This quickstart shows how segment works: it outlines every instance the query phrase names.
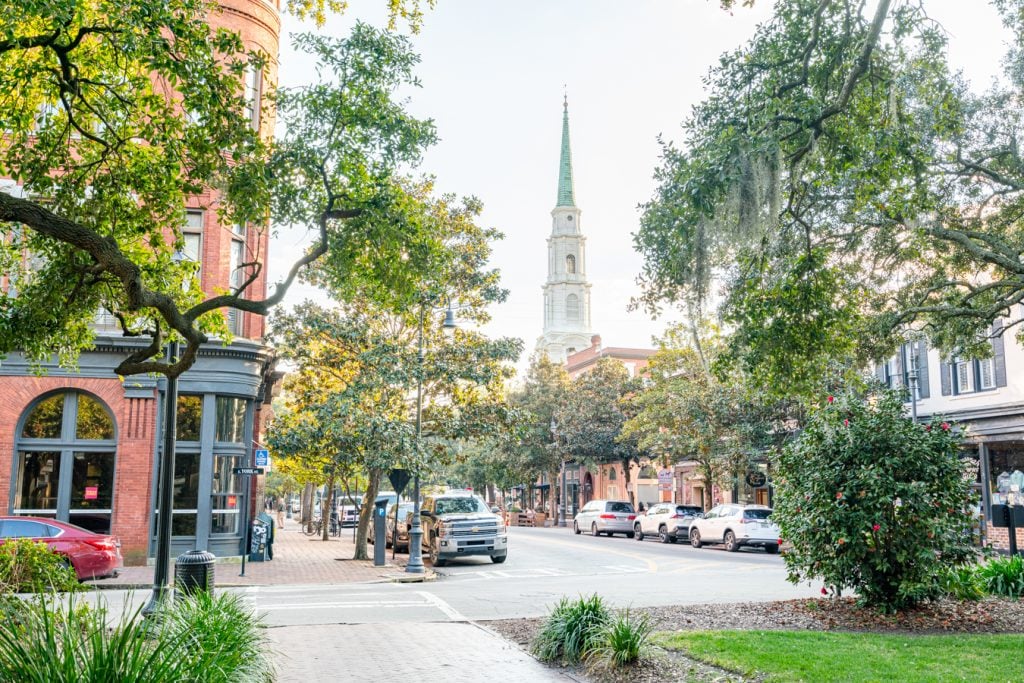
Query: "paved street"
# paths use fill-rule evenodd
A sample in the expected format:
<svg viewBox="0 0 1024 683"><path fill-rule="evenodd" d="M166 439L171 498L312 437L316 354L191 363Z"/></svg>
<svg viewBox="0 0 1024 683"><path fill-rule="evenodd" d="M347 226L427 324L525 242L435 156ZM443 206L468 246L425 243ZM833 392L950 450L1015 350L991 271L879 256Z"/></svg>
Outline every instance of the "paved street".
<svg viewBox="0 0 1024 683"><path fill-rule="evenodd" d="M269 626L284 681L326 680L340 670L359 676L412 675L421 680L487 680L499 674L507 680L564 680L477 623L495 619L543 616L560 597L597 592L618 607L783 599L814 596L821 587L793 586L787 582L781 558L756 551L729 553L713 546L697 550L685 544L662 544L656 540L577 536L567 529L512 528L508 562L497 566L487 558L469 558L438 569L436 582L396 585L369 573L361 582L330 584L288 583L285 575L278 584L221 589L241 592ZM144 601L149 593L108 590L97 594L114 606ZM472 670L453 669L452 662L472 664ZM442 658L431 657L441 649L447 654ZM393 643L402 643L399 657Z"/></svg>

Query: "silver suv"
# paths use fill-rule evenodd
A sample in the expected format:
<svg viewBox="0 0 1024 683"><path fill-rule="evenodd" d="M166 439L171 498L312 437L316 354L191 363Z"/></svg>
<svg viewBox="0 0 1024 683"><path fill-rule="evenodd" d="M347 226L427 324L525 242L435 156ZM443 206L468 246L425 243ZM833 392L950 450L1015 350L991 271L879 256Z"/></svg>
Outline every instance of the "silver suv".
<svg viewBox="0 0 1024 683"><path fill-rule="evenodd" d="M442 567L451 559L473 555L489 555L493 563L503 563L507 559L508 545L506 528L502 519L491 511L483 499L469 491L453 491L443 494L426 497L421 507L421 522L423 526L422 547L435 567Z"/></svg>

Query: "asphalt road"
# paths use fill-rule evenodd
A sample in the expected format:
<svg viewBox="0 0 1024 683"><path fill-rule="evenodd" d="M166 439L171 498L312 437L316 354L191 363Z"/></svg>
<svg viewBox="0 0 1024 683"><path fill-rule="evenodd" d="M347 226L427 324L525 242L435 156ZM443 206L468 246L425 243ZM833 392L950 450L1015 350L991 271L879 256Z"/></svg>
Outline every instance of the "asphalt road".
<svg viewBox="0 0 1024 683"><path fill-rule="evenodd" d="M437 581L412 584L361 584L302 586L259 586L239 589L272 626L324 624L419 623L446 621L468 621L541 616L563 596L597 593L616 606L646 606L710 602L737 602L811 597L821 588L787 583L781 557L747 549L732 554L718 547L693 548L687 544L662 544L656 539L643 540L575 535L568 529L511 528L509 558L503 565L493 564L487 557L467 558L437 570ZM114 591L103 591L111 603L140 600Z"/></svg>
<svg viewBox="0 0 1024 683"><path fill-rule="evenodd" d="M509 560L498 566L485 557L467 558L436 570L440 578L435 582L420 584L378 584L338 587L319 586L257 587L247 589L247 594L271 624L332 623L388 623L400 621L477 620L542 616L563 596L598 593L616 606L645 606L709 602L734 602L783 599L813 596L821 587L794 586L786 581L782 559L759 550L742 550L733 554L713 546L697 550L685 544L663 544L655 540L578 536L565 529L511 528Z"/></svg>

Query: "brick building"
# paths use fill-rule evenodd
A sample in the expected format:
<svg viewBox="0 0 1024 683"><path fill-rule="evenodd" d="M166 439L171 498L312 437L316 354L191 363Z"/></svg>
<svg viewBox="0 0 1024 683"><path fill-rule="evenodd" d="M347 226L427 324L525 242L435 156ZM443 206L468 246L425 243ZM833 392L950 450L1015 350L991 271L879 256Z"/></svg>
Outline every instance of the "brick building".
<svg viewBox="0 0 1024 683"><path fill-rule="evenodd" d="M164 382L152 376L119 377L112 371L128 352L145 341L122 336L112 317L101 312L96 315L96 348L83 354L74 372L50 363L41 377L32 373L25 359L14 353L0 364L0 489L6 497L5 513L52 517L119 537L127 564L142 564L152 552ZM173 549L175 553L194 548L207 549L217 555L239 555L253 505L251 492L245 489L231 468L249 463L260 432L261 410L272 376L272 358L262 343L265 319L230 310L226 318L234 339L230 345L215 339L201 349L196 364L179 378L178 427L174 480ZM266 225L220 225L216 211L217 193L209 190L187 202L184 256L197 262L201 287L208 296L242 281L242 263L266 262L268 249ZM220 10L209 17L210 26L237 31L247 49L258 49L271 57L262 72L250 68L245 75L245 95L254 128L273 134L272 112L261 106L264 94L276 81L280 26L278 0L220 0ZM266 292L265 269L245 295L262 298ZM0 191L18 195L21 191L15 182L0 180Z"/></svg>

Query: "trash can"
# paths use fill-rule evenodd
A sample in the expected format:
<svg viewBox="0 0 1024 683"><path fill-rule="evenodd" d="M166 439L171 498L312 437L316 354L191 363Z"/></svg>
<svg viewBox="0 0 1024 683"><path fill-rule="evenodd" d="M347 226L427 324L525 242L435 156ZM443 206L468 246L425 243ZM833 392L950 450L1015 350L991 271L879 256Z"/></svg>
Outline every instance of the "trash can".
<svg viewBox="0 0 1024 683"><path fill-rule="evenodd" d="M184 596L202 592L212 594L214 590L214 568L215 556L207 551L191 550L177 557L175 564L175 595Z"/></svg>
<svg viewBox="0 0 1024 683"><path fill-rule="evenodd" d="M270 525L256 518L252 523L250 534L249 560L253 562L264 562L267 558L267 553L269 545L270 531Z"/></svg>

